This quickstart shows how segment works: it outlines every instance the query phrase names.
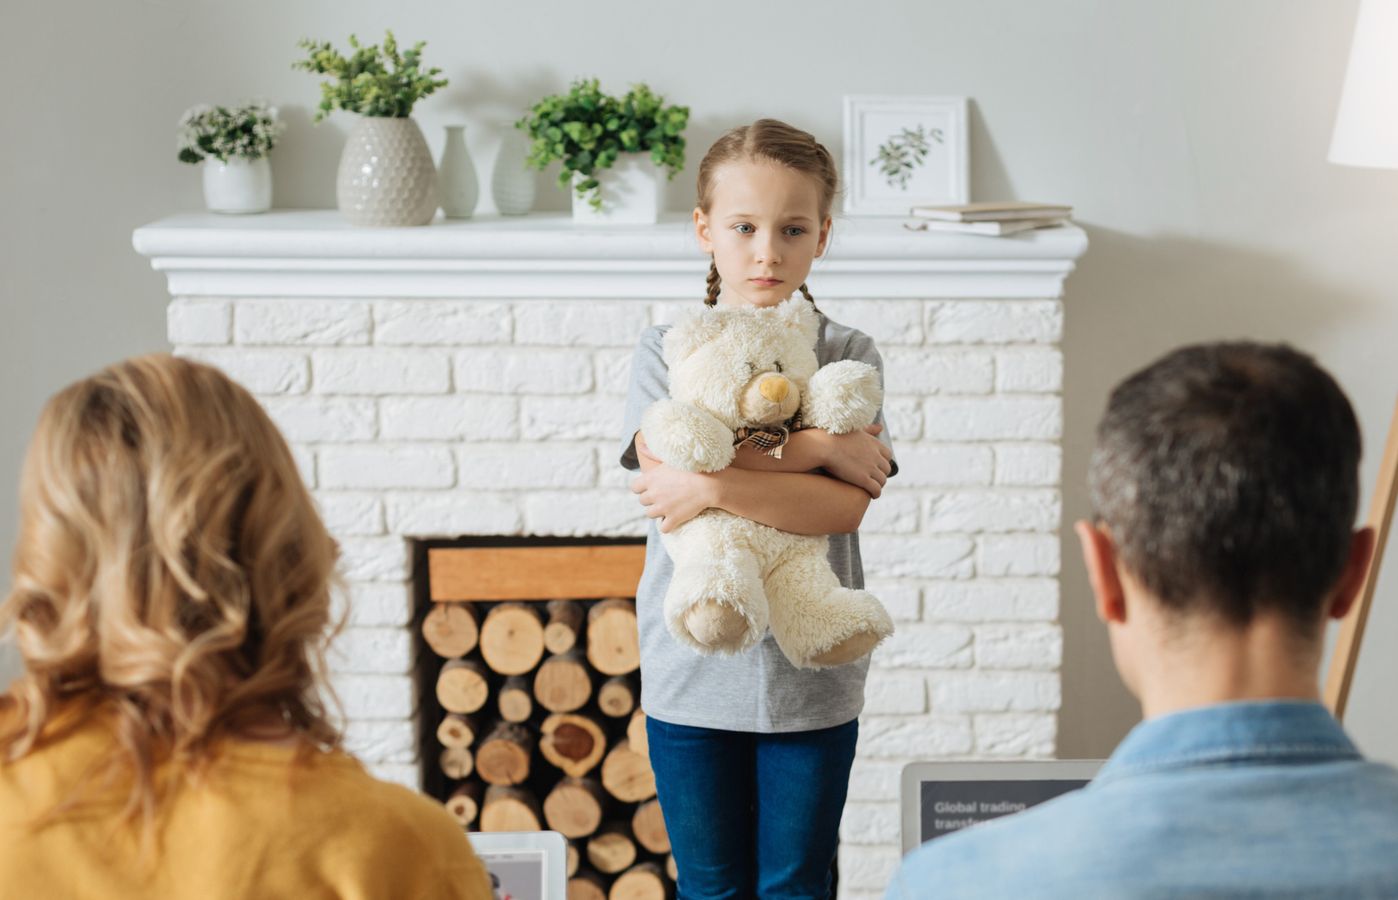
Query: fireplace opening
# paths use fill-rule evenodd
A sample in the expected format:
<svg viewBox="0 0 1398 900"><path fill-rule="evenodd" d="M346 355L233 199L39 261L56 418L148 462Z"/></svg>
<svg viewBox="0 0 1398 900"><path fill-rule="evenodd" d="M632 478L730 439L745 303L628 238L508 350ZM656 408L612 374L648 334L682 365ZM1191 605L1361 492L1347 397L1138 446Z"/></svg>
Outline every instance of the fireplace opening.
<svg viewBox="0 0 1398 900"><path fill-rule="evenodd" d="M419 698L418 730L423 791L443 803L467 830L496 831L557 830L569 838L570 897L674 896L674 866L650 768L640 698L639 648L634 599L644 561L644 543L633 539L493 538L418 541L414 546L416 673Z"/></svg>

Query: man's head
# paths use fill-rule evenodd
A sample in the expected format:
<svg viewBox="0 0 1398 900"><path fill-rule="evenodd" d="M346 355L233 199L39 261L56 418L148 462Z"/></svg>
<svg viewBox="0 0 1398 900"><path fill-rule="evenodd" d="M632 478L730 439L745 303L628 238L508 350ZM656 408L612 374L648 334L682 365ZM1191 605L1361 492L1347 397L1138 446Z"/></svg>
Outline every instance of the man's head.
<svg viewBox="0 0 1398 900"><path fill-rule="evenodd" d="M1282 345L1220 343L1180 348L1125 380L1113 390L1099 429L1088 477L1095 522L1078 526L1101 617L1111 626L1114 655L1129 687L1141 693L1139 663L1149 644L1208 633L1243 634L1258 628L1287 638L1299 663L1317 658L1324 620L1347 610L1368 559L1370 535L1352 531L1358 497L1359 430L1352 408L1336 382L1305 355Z"/></svg>

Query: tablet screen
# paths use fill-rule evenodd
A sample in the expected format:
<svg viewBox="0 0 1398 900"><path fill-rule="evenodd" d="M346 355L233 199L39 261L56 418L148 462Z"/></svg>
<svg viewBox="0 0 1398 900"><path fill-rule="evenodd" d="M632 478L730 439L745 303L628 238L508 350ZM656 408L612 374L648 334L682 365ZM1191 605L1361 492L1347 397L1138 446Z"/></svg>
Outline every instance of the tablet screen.
<svg viewBox="0 0 1398 900"><path fill-rule="evenodd" d="M542 851L521 850L506 852L483 852L479 855L490 876L494 900L544 900L544 855Z"/></svg>

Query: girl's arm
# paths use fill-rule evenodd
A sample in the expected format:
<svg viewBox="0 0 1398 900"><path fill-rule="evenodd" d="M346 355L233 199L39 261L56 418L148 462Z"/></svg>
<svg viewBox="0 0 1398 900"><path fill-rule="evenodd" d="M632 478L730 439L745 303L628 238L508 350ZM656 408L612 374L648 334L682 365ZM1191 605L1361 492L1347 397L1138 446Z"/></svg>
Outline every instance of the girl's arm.
<svg viewBox="0 0 1398 900"><path fill-rule="evenodd" d="M790 435L779 460L747 445L739 449L732 466L762 472L807 472L821 468L836 478L862 489L873 499L878 499L892 470L892 451L876 437L884 428L877 424L849 434L834 435L820 429L807 429Z"/></svg>
<svg viewBox="0 0 1398 900"><path fill-rule="evenodd" d="M878 498L892 470L892 451L876 437L884 427L877 424L857 432L841 435L832 435L822 429L809 429L790 434L780 459L748 446L739 448L731 467L766 473L809 473L821 469L837 479L863 489L873 500ZM635 440L638 456L644 458L650 452L641 433L636 433Z"/></svg>
<svg viewBox="0 0 1398 900"><path fill-rule="evenodd" d="M791 533L817 535L854 532L858 527L871 499L868 492L836 478L802 472L760 471L731 466L716 473L692 473L672 468L647 454L640 433L636 436L642 474L633 481L632 488L646 508L648 517L660 519L659 530L667 533L708 508L717 508Z"/></svg>

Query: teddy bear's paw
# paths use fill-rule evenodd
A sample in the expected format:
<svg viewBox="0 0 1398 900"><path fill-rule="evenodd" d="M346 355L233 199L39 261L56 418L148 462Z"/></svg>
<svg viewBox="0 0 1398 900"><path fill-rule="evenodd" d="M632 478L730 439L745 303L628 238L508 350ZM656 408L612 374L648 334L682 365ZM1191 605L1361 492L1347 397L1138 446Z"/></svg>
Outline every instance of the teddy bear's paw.
<svg viewBox="0 0 1398 900"><path fill-rule="evenodd" d="M684 616L684 625L691 637L698 643L713 652L730 653L744 649L751 644L751 630L749 620L732 606L713 600L707 600L691 608Z"/></svg>
<svg viewBox="0 0 1398 900"><path fill-rule="evenodd" d="M804 424L838 434L848 433L863 428L872 423L882 402L883 393L877 369L866 363L853 360L843 360L822 367L811 379L803 419Z"/></svg>
<svg viewBox="0 0 1398 900"><path fill-rule="evenodd" d="M665 618L672 637L702 653L735 653L744 651L760 640L768 626L767 602L755 567L720 563L704 566L677 565L665 599Z"/></svg>
<svg viewBox="0 0 1398 900"><path fill-rule="evenodd" d="M872 652L883 638L875 632L860 632L840 642L825 652L816 654L810 660L812 667L826 668L844 665L855 661Z"/></svg>
<svg viewBox="0 0 1398 900"><path fill-rule="evenodd" d="M701 472L719 471L730 464L735 454L732 431L710 414L690 405L671 400L661 400L653 404L645 413L641 425L647 444L653 454L668 465L688 471Z"/></svg>
<svg viewBox="0 0 1398 900"><path fill-rule="evenodd" d="M878 599L866 591L840 588L826 600L821 610L810 610L804 621L778 637L790 660L799 668L819 669L848 664L869 654L895 630L892 619Z"/></svg>

